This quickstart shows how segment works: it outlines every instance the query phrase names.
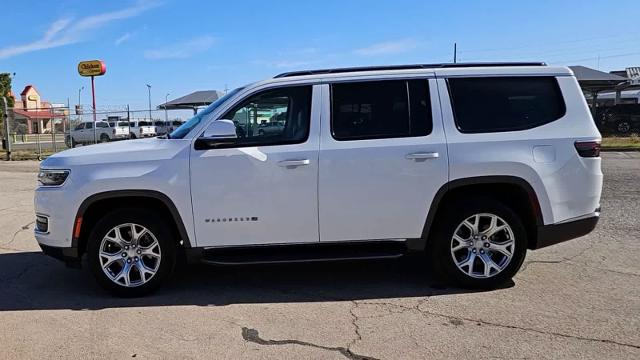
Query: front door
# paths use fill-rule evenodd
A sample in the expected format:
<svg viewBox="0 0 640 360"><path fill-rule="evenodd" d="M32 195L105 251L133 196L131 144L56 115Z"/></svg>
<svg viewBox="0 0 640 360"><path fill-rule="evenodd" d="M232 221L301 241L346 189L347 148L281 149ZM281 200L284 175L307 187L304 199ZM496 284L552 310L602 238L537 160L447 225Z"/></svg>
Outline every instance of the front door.
<svg viewBox="0 0 640 360"><path fill-rule="evenodd" d="M438 189L448 181L447 148L440 113L435 81L422 78L412 79L333 83L325 87L324 91L332 96L324 96L323 117L320 153L319 186L319 220L321 241L341 241L420 238L430 205Z"/></svg>
<svg viewBox="0 0 640 360"><path fill-rule="evenodd" d="M220 118L234 121L238 138L235 144L208 150L191 150L191 179L192 199L197 245L203 247L265 244L318 242L317 184L318 166L320 99L320 86L305 85L261 90L245 98ZM268 123L270 131L258 131L265 128Z"/></svg>

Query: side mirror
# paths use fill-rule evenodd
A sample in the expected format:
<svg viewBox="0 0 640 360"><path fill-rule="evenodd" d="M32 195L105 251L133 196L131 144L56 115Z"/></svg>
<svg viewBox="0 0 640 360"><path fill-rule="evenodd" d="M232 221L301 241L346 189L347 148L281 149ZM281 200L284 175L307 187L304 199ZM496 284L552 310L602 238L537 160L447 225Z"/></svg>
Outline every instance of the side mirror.
<svg viewBox="0 0 640 360"><path fill-rule="evenodd" d="M215 148L224 145L233 144L237 141L236 127L232 120L215 120L208 126L202 136L196 139L194 146L196 150L205 150Z"/></svg>

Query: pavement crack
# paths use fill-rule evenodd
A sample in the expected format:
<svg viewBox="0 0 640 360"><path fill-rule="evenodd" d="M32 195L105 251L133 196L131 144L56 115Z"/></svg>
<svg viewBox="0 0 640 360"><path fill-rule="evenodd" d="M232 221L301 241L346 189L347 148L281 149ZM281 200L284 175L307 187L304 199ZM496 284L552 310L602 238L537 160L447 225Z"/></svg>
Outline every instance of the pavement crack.
<svg viewBox="0 0 640 360"><path fill-rule="evenodd" d="M357 301L352 301L353 306L349 309L352 319L351 323L354 328L356 336L349 344L346 349L351 349L351 347L357 343L357 342L362 340L362 337L358 323L359 319L358 315L356 314L354 310L357 309L358 305Z"/></svg>
<svg viewBox="0 0 640 360"><path fill-rule="evenodd" d="M418 311L422 314L430 315L445 318L450 320L454 319L472 322L490 326L511 329L548 335L577 340L586 341L597 342L632 348L636 349L640 349L640 345L631 344L619 342L614 340L604 339L585 337L549 331L545 331L537 329L497 323L492 322L479 319L475 319L457 316L453 316L425 310L418 307Z"/></svg>
<svg viewBox="0 0 640 360"><path fill-rule="evenodd" d="M296 345L315 348L330 351L338 352L348 359L357 360L378 360L372 357L361 355L354 353L349 349L344 347L330 347L294 339L274 340L268 340L260 338L258 330L245 327L242 327L242 338L246 341L265 346L292 345Z"/></svg>
<svg viewBox="0 0 640 360"><path fill-rule="evenodd" d="M14 242L18 234L22 232L23 231L28 230L31 225L35 223L35 221L32 221L22 226L15 232L14 233L10 241L0 244L2 246L10 245L10 244Z"/></svg>

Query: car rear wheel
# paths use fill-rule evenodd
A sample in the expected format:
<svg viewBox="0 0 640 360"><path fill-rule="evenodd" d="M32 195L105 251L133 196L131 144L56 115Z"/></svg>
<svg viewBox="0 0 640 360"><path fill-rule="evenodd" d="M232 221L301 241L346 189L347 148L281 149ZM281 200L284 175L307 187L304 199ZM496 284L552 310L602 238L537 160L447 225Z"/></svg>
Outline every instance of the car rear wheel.
<svg viewBox="0 0 640 360"><path fill-rule="evenodd" d="M109 142L110 140L109 136L105 134L101 134L103 135L100 135L100 142L104 143L105 142Z"/></svg>
<svg viewBox="0 0 640 360"><path fill-rule="evenodd" d="M440 225L436 230L435 238L430 242L429 251L431 262L437 273L453 284L467 288L492 289L503 285L513 277L520 268L526 254L527 244L526 231L518 215L508 207L498 201L489 198L485 199L473 199L467 202L458 202L446 210Z"/></svg>
<svg viewBox="0 0 640 360"><path fill-rule="evenodd" d="M629 121L623 120L619 120L616 125L616 129L618 133L625 134L629 133L631 129L631 125Z"/></svg>
<svg viewBox="0 0 640 360"><path fill-rule="evenodd" d="M140 209L121 209L108 214L98 222L92 231L89 239L87 251L88 262L93 274L101 286L115 295L125 297L132 297L145 295L157 289L173 270L175 262L175 243L172 238L172 233L165 221L161 221L158 217L146 210Z"/></svg>

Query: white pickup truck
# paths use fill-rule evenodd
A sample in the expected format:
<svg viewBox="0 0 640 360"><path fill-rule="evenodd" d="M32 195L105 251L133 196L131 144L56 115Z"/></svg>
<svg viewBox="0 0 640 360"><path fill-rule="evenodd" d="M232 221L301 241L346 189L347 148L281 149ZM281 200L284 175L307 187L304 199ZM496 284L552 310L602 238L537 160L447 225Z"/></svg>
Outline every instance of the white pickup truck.
<svg viewBox="0 0 640 360"><path fill-rule="evenodd" d="M154 137L158 135L156 128L151 121L143 120L137 120L133 119L129 121L129 129L130 127L129 137L132 139L147 137Z"/></svg>
<svg viewBox="0 0 640 360"><path fill-rule="evenodd" d="M68 146L74 147L79 144L83 145L96 143L97 142L109 142L112 138L113 132L109 125L109 123L104 121L99 121L95 122L95 129L94 129L94 121L80 122L76 127L71 130L68 140Z"/></svg>

